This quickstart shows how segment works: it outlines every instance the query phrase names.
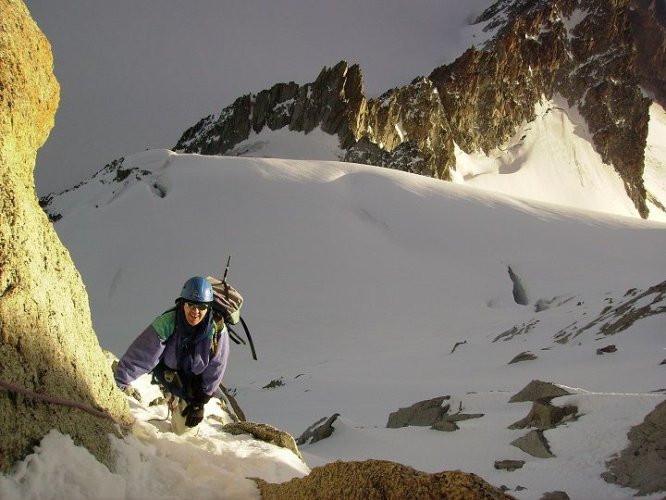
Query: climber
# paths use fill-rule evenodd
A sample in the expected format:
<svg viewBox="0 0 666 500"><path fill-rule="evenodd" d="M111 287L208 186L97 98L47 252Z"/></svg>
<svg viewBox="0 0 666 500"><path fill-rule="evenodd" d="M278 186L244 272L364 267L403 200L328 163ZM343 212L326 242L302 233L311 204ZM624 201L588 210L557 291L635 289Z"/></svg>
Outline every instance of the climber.
<svg viewBox="0 0 666 500"><path fill-rule="evenodd" d="M195 276L186 281L176 302L176 306L158 317L137 337L119 361L115 374L116 383L125 393L132 394L131 383L142 375L152 371L153 382L159 384L171 397L170 407L173 411L171 422L173 431L181 434L198 425L204 417L204 407L219 387L226 367L229 353L229 338L223 321L216 325L210 306L214 300L213 288L205 277Z"/></svg>

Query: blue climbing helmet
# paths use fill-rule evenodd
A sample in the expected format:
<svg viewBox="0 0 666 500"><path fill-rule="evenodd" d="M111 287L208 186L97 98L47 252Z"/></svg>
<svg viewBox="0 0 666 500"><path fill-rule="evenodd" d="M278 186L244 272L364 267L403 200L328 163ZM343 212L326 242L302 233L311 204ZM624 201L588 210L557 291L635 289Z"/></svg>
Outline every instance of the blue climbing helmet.
<svg viewBox="0 0 666 500"><path fill-rule="evenodd" d="M213 289L207 279L198 275L187 280L183 286L179 298L185 301L188 301L204 303L209 303L214 300Z"/></svg>

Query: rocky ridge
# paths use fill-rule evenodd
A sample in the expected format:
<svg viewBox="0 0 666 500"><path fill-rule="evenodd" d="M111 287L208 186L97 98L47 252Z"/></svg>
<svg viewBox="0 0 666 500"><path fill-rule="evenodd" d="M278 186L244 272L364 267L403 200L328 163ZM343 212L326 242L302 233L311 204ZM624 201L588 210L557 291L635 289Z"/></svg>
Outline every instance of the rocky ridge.
<svg viewBox="0 0 666 500"><path fill-rule="evenodd" d="M276 84L270 89L241 97L217 116L210 115L186 131L175 146L175 151L205 154L228 154L234 146L267 127L273 131L282 128L307 133L317 127L338 137L345 154L340 160L377 165L450 180L455 169L454 143L467 152L493 150L511 136L522 122L533 120L535 103L559 93L586 118L594 146L604 160L621 175L628 195L642 217L648 217L647 194L643 181L644 157L651 98L666 105L664 58L666 49L663 6L654 0L561 0L551 1L501 0L486 10L476 21L495 34L482 48L471 48L452 63L441 67L403 87L392 89L376 99L365 98L360 67L342 62L331 68L324 68L314 82L301 86L293 82Z"/></svg>

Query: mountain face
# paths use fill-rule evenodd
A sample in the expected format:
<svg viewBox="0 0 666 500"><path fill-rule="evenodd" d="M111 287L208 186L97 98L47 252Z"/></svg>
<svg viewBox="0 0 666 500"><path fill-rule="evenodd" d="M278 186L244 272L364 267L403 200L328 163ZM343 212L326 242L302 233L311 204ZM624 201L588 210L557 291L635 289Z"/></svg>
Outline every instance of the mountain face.
<svg viewBox="0 0 666 500"><path fill-rule="evenodd" d="M643 180L644 156L651 100L666 105L666 37L664 4L656 0L501 0L489 8L477 19L492 36L482 47L469 49L453 63L434 69L428 77L419 77L406 86L389 90L377 99L365 98L360 67L342 62L331 68L324 68L314 82L302 86L295 83L280 83L255 95L242 96L218 115L207 116L185 132L175 146L175 151L213 155L229 154L234 146L265 129L284 129L307 133L317 127L338 137L344 155L340 160L383 166L451 181L456 165L454 143L467 153L492 150L507 140L521 123L534 119L535 104L558 93L585 118L593 145L605 163L613 167L622 178L628 195L642 217L648 217L647 194Z"/></svg>

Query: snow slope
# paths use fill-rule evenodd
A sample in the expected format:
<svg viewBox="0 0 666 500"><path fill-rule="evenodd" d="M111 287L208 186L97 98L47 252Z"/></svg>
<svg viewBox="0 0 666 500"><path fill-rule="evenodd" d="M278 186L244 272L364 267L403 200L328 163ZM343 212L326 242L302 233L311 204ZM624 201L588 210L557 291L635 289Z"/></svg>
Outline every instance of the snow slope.
<svg viewBox="0 0 666 500"><path fill-rule="evenodd" d="M313 422L340 412L330 439L300 447L309 468L338 459L388 458L427 471L458 469L474 472L495 485L506 485L517 498L537 498L545 491L566 490L572 498L628 498L633 492L606 483L599 477L607 460L626 445L626 432L664 399L665 315L650 316L607 338L598 325L575 336L575 328L595 320L609 305L616 306L665 279L666 224L543 203L390 170L338 162L195 156L155 149L126 158L121 169L138 168L120 182L108 171L54 199L49 210L64 215L55 227L80 270L90 297L94 325L102 346L120 356L136 335L158 314L170 306L186 278L198 274L221 274L229 252L233 255L230 280L247 298L243 312L255 339L260 361L253 361L247 348L234 346L224 384L233 389L249 420L272 424L298 436ZM104 479L97 488L112 498L140 498L164 491L163 482L171 470L180 477L172 491L174 499L202 478L181 474L185 455L189 471L212 459L225 477L222 496L238 499L254 495L244 476L286 478L307 473L272 448L254 448L255 455L245 457L244 443L207 427L203 436L184 444L168 433L159 434L143 423L136 440L117 444L122 467L112 474L91 465ZM534 459L509 443L526 432L506 428L527 414L530 403L507 404L510 397L535 378L571 387L574 395L554 401L579 405L580 419L545 433L556 458ZM0 479L0 492L19 490L19 497L40 497L54 476L62 497L89 486L88 477L51 463L53 448L77 454L62 436L48 436L35 457L24 462L19 473ZM450 394L454 406L485 417L458 423L461 429L451 434L418 427L386 429L388 414L421 400ZM520 277L529 305L514 303L508 266ZM494 460L523 459L526 465L513 473L494 469ZM539 359L512 365L508 362L524 350L534 352ZM608 206L622 206L622 193L610 190ZM596 349L615 344L618 352L599 356ZM522 334L500 336L515 326ZM277 379L283 383L274 389L264 388Z"/></svg>
<svg viewBox="0 0 666 500"><path fill-rule="evenodd" d="M568 106L565 99L558 97L554 101L544 102L537 106L535 119L519 128L510 142L487 155L480 154L467 155L461 151L457 152L457 173L456 181L512 195L591 210L624 215L638 216L637 210L626 194L623 181L610 165L604 164L592 145L591 138L584 120L576 109ZM650 218L657 220L666 220L666 212L650 205ZM652 105L652 121L663 119L664 111L657 105ZM652 136L650 141L650 147L660 144L656 137L663 137L651 123ZM656 192L662 200L666 199L662 189ZM652 176L647 175L647 184L654 184ZM660 162L666 161L666 156L659 152ZM649 163L649 173L654 164ZM655 180L665 176L657 175Z"/></svg>

